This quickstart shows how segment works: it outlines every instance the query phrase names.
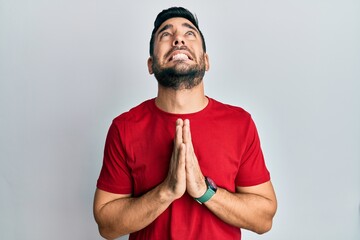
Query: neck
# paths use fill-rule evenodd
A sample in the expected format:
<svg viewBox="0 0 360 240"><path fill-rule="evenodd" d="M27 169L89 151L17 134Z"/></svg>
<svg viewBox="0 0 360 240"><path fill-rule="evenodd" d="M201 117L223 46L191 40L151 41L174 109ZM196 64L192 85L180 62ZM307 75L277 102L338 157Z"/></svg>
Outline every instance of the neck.
<svg viewBox="0 0 360 240"><path fill-rule="evenodd" d="M208 100L204 93L204 89L203 82L191 89L186 89L176 90L169 88L162 87L161 85L158 85L158 95L155 101L156 105L162 110L169 113L180 114L185 114L192 113L200 111L206 107L208 103Z"/></svg>

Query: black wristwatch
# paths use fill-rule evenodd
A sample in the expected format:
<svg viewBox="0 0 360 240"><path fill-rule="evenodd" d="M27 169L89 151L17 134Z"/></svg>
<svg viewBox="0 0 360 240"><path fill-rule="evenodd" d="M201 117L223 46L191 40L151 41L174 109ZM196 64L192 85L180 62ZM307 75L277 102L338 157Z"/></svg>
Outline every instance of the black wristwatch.
<svg viewBox="0 0 360 240"><path fill-rule="evenodd" d="M214 181L210 178L209 177L205 177L205 182L207 186L207 191L201 197L197 198L194 199L201 204L205 203L206 202L211 199L211 197L215 194L217 190L217 186Z"/></svg>

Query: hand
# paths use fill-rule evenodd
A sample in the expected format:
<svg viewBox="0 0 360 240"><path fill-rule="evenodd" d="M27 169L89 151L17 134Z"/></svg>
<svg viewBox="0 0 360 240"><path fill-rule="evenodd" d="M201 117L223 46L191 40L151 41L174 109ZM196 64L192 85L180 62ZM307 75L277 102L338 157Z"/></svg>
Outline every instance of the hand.
<svg viewBox="0 0 360 240"><path fill-rule="evenodd" d="M190 122L187 118L184 122L182 130L183 130L182 136L186 151L185 152L185 159L186 181L186 189L189 195L194 198L198 198L202 196L206 191L207 187L205 183L205 178L203 175L193 148L190 129Z"/></svg>
<svg viewBox="0 0 360 240"><path fill-rule="evenodd" d="M174 146L170 162L168 175L163 184L170 192L173 196L174 199L178 199L185 193L186 189L186 183L185 160L185 145L183 142L183 124L184 126L183 120L179 119L176 122L176 129L174 141Z"/></svg>

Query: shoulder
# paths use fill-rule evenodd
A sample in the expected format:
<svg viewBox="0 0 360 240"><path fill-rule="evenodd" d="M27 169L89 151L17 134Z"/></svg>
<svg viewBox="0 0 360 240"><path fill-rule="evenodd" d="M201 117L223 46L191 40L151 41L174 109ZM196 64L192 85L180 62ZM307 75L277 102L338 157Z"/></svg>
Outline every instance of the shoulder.
<svg viewBox="0 0 360 240"><path fill-rule="evenodd" d="M225 116L232 119L236 118L237 119L243 119L241 120L249 119L247 120L251 119L251 114L241 107L221 102L211 98L209 98L211 102L211 110L215 113L220 115Z"/></svg>
<svg viewBox="0 0 360 240"><path fill-rule="evenodd" d="M119 124L129 122L127 123L136 122L144 118L147 114L151 114L154 103L154 99L149 99L130 109L129 111L125 112L114 118L113 123L117 125Z"/></svg>

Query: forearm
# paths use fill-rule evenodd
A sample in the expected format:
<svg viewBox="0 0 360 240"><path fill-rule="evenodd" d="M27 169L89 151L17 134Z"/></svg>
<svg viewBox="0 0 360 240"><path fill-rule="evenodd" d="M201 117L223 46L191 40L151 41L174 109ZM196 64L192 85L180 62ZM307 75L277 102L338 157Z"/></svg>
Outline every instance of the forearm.
<svg viewBox="0 0 360 240"><path fill-rule="evenodd" d="M231 225L253 231L260 234L264 233L270 230L272 225L272 220L276 211L276 199L270 199L251 193L232 193L219 187L216 193L209 201L205 203L206 207L221 219Z"/></svg>
<svg viewBox="0 0 360 240"><path fill-rule="evenodd" d="M129 197L116 199L101 206L96 215L96 220L99 227L100 234L107 239L111 239L143 229L156 219L171 203L173 199L163 187L160 185L138 198L131 198Z"/></svg>
<svg viewBox="0 0 360 240"><path fill-rule="evenodd" d="M170 162L168 175L164 181L150 191L138 198L133 198L129 195L112 194L103 192L95 195L94 206L94 214L99 227L100 234L106 238L113 238L143 229L155 220L160 214L164 212L173 201L183 196L186 190L185 152L185 145L182 141L182 120L178 119L176 123L176 129L174 143L174 147Z"/></svg>

